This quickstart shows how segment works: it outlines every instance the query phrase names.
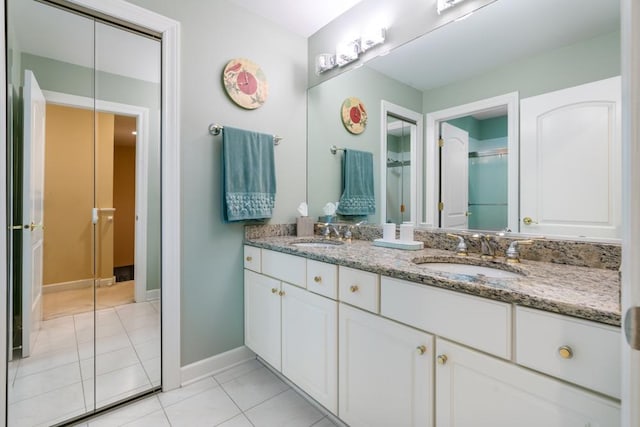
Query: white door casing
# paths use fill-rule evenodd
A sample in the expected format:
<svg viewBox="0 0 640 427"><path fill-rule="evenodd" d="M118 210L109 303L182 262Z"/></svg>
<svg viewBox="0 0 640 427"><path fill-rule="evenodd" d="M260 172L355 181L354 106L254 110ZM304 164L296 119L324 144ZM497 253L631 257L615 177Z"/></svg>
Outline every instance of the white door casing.
<svg viewBox="0 0 640 427"><path fill-rule="evenodd" d="M441 123L441 132L442 146L440 151L441 161L440 177L441 187L441 202L443 207L441 211L441 228L468 229L468 168L469 136L467 132L447 123Z"/></svg>
<svg viewBox="0 0 640 427"><path fill-rule="evenodd" d="M44 188L45 126L46 104L45 98L32 71L25 69L23 95L23 192L22 215L23 236L22 249L22 357L28 357L31 353L42 319L43 252L44 234Z"/></svg>
<svg viewBox="0 0 640 427"><path fill-rule="evenodd" d="M622 182L623 206L621 284L621 310L624 331L628 325L625 315L630 308L640 306L640 232L640 80L640 7L640 3L634 0L621 0L621 27L622 123ZM622 352L622 391L622 427L637 427L640 423L640 350L634 349L627 343L623 332L621 342Z"/></svg>
<svg viewBox="0 0 640 427"><path fill-rule="evenodd" d="M527 98L521 100L521 185L520 232L561 236L621 239L621 82L620 77L611 78Z"/></svg>

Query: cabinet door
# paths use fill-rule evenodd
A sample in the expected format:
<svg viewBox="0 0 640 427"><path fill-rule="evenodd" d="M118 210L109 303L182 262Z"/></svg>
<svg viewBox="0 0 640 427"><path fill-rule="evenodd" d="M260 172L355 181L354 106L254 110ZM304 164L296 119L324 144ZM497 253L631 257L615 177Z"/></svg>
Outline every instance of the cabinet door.
<svg viewBox="0 0 640 427"><path fill-rule="evenodd" d="M433 364L433 336L348 306L341 303L339 307L339 417L351 427L365 426L374 427L404 426L433 426L432 384Z"/></svg>
<svg viewBox="0 0 640 427"><path fill-rule="evenodd" d="M244 273L245 321L245 345L276 369L281 370L281 342L280 313L281 309L280 282L276 280L245 269Z"/></svg>
<svg viewBox="0 0 640 427"><path fill-rule="evenodd" d="M337 302L284 283L282 301L282 373L298 386L333 413L337 412Z"/></svg>
<svg viewBox="0 0 640 427"><path fill-rule="evenodd" d="M620 407L618 402L607 399L517 366L451 343L437 338L436 393L436 427L474 427L481 426L504 427L595 427L616 426L620 425Z"/></svg>

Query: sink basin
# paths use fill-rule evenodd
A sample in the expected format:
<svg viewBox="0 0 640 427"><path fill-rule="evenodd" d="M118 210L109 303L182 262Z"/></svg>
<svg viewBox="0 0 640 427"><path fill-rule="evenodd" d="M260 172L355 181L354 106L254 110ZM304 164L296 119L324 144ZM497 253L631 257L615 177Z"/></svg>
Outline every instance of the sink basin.
<svg viewBox="0 0 640 427"><path fill-rule="evenodd" d="M487 265L487 261L482 261L469 258L463 261L461 260L438 257L417 258L412 261L421 267L438 272L467 275L470 276L482 276L490 278L513 278L525 276L517 268L506 264L497 264L494 266Z"/></svg>
<svg viewBox="0 0 640 427"><path fill-rule="evenodd" d="M319 241L313 241L309 242L295 242L290 244L297 247L306 248L333 248L339 246L343 244L343 242Z"/></svg>
<svg viewBox="0 0 640 427"><path fill-rule="evenodd" d="M426 268L442 272L457 274L472 275L481 275L492 278L508 278L521 277L522 274L497 268L464 264L438 262L433 262L422 264Z"/></svg>

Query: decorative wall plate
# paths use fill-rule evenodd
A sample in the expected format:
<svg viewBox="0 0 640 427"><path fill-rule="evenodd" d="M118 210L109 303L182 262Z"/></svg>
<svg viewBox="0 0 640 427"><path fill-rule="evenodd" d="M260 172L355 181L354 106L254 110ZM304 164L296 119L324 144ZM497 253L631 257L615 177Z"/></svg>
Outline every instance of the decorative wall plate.
<svg viewBox="0 0 640 427"><path fill-rule="evenodd" d="M354 97L349 97L343 102L341 112L342 121L346 129L353 134L360 134L365 130L367 119L367 113L362 101Z"/></svg>
<svg viewBox="0 0 640 427"><path fill-rule="evenodd" d="M259 66L248 59L236 58L228 62L223 71L223 81L225 89L230 98L238 105L247 109L256 109L264 104L268 95L268 85L265 74Z"/></svg>

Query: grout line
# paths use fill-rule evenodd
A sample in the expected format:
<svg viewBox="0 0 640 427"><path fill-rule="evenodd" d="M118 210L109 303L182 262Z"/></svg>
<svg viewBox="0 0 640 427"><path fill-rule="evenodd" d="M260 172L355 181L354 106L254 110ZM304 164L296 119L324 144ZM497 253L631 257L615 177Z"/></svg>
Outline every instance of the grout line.
<svg viewBox="0 0 640 427"><path fill-rule="evenodd" d="M219 381L212 377L213 379L234 404L239 410L241 414L237 414L232 417L217 424L217 426L226 422L240 415L244 416L244 418L248 420L251 425L255 427L255 426L251 421L247 415L246 416L245 412L238 404L227 391Z"/></svg>

